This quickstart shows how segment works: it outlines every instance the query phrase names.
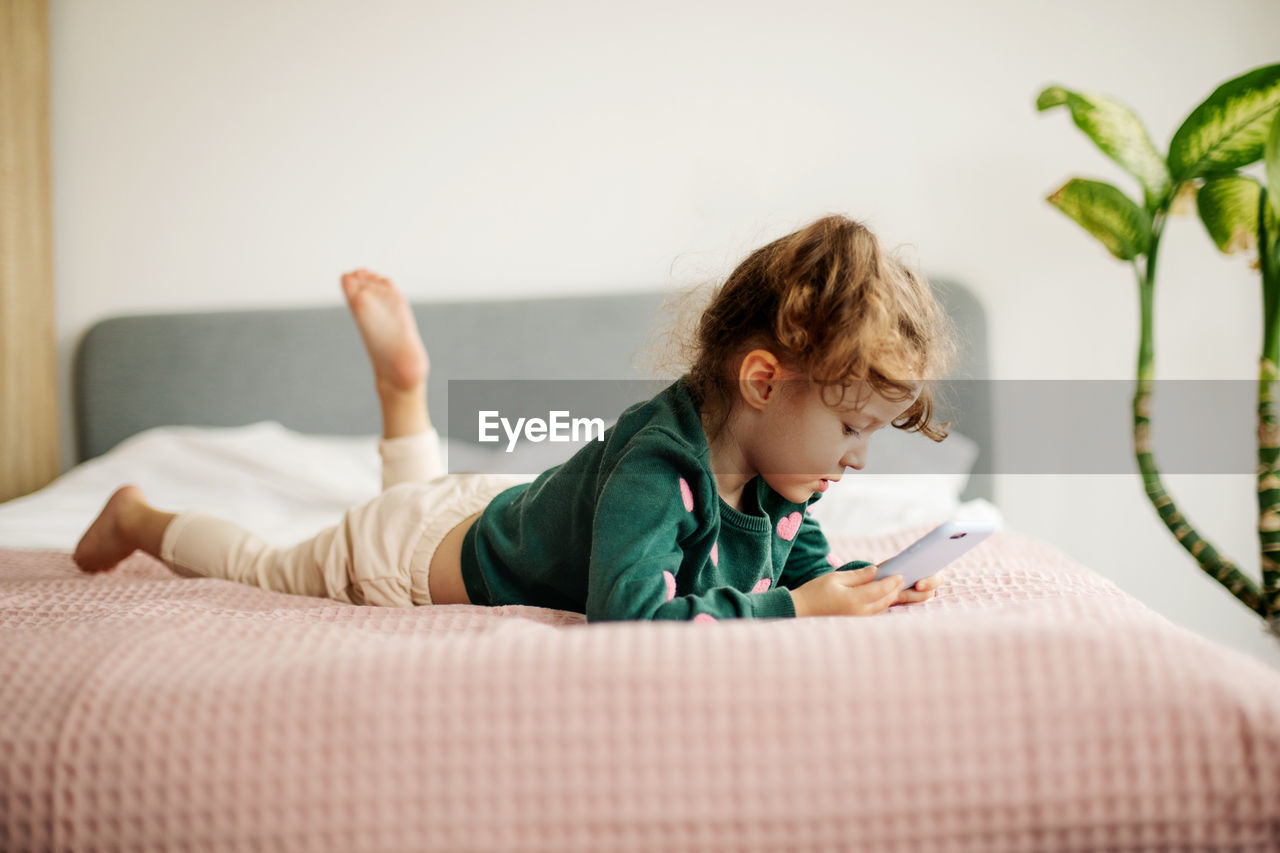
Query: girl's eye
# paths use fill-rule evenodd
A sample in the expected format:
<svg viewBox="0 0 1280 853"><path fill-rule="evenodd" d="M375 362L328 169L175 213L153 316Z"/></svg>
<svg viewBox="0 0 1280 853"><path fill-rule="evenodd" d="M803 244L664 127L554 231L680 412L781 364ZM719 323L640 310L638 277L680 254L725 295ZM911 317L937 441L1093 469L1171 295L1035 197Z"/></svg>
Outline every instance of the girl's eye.
<svg viewBox="0 0 1280 853"><path fill-rule="evenodd" d="M860 435L859 431L851 427L846 424L844 427L844 433L846 436L851 435L855 436Z"/></svg>

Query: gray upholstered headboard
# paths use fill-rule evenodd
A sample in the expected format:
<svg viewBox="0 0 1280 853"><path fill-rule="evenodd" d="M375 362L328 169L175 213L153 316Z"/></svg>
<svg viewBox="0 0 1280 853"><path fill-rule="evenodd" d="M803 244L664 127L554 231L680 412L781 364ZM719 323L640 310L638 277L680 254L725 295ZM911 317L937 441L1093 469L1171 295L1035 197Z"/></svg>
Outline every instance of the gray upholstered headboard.
<svg viewBox="0 0 1280 853"><path fill-rule="evenodd" d="M77 350L73 375L78 460L95 457L137 432L160 425L236 426L270 419L303 433L341 435L378 434L381 425L368 362L355 327L335 288L335 305L327 307L125 316L100 321L88 330ZM448 379L656 379L640 369L639 353L658 343L654 335L665 293L659 290L595 295L415 303L414 312L431 360L427 402L435 425L445 435ZM990 404L984 382L964 381L950 384L954 406L943 411L956 429L978 442L983 451L964 497L992 497ZM953 282L933 280L936 292L964 335L961 359L954 376L965 381L988 378L986 322L982 308L969 290Z"/></svg>

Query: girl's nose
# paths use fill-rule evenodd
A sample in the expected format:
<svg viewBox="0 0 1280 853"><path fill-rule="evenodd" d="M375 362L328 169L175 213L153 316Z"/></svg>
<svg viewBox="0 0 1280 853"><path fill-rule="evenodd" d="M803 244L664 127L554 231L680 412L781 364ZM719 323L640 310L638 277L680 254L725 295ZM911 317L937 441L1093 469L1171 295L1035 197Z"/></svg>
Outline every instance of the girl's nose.
<svg viewBox="0 0 1280 853"><path fill-rule="evenodd" d="M853 468L860 471L865 465L865 454L861 451L850 451L841 461L842 465Z"/></svg>

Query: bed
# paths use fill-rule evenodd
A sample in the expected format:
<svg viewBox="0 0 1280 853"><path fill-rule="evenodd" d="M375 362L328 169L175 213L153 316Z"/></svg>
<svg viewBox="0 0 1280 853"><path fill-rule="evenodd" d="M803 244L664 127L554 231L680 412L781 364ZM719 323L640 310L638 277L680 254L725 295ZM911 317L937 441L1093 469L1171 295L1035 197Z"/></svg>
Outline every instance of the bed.
<svg viewBox="0 0 1280 853"><path fill-rule="evenodd" d="M377 410L360 341L335 295L335 307L110 318L91 328L77 349L75 407L79 464L45 489L0 507L0 849L567 850L766 850L983 851L1134 849L1280 850L1280 673L1176 625L1049 544L1006 527L953 564L935 599L867 618L586 624L582 614L520 606L383 609L278 593L220 580L181 578L140 552L106 575L82 576L69 558L77 537L116 485L137 481L159 507L204 506L282 543L308 536L378 490ZM993 431L984 390L987 345L982 306L960 282L933 282L967 338L949 393L954 435L941 445L878 436L867 469L844 479L813 508L840 558L880 561L949 516L1001 517L992 486ZM661 291L415 304L415 313L432 357L429 401L434 421L451 425L449 380L615 380L619 400L644 388L636 354L653 342ZM449 470L482 470L498 458L457 429L444 435ZM516 464L526 470L554 462L547 445Z"/></svg>

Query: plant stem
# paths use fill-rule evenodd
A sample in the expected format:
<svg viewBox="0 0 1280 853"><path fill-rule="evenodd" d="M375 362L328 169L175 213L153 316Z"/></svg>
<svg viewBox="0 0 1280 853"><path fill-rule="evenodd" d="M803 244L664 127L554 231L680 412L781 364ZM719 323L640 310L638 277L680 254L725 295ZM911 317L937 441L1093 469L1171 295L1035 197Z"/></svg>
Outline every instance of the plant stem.
<svg viewBox="0 0 1280 853"><path fill-rule="evenodd" d="M1280 480L1276 459L1280 456L1280 433L1274 408L1278 375L1277 364L1280 360L1280 325L1277 321L1277 299L1280 280L1272 248L1277 235L1268 235L1267 222L1268 191L1264 185L1259 195L1257 241L1263 287L1263 351L1259 363L1257 476L1258 528L1263 599L1267 617L1280 621L1280 562L1275 558L1280 552Z"/></svg>
<svg viewBox="0 0 1280 853"><path fill-rule="evenodd" d="M1200 536L1192 524L1185 519L1162 484L1150 447L1150 402L1154 377L1153 295L1159 242L1167 216L1170 202L1178 193L1176 185L1153 217L1151 243L1144 271L1137 274L1141 314L1141 329L1137 370L1138 380L1133 400L1135 456L1142 475L1146 493L1162 520L1180 544L1195 558L1202 569L1234 594L1240 601L1263 617L1267 617L1267 603L1260 594L1257 585L1230 560L1220 555L1210 542Z"/></svg>

